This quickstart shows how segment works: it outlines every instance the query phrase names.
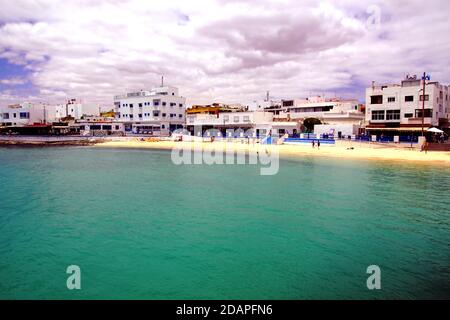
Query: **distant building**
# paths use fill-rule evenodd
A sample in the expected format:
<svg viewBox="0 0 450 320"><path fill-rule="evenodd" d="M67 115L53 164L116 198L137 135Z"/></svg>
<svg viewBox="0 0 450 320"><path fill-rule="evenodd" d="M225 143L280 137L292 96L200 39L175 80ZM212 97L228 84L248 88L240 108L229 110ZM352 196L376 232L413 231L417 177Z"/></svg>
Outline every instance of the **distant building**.
<svg viewBox="0 0 450 320"><path fill-rule="evenodd" d="M422 103L425 102L424 115L423 113L425 130L433 126L437 126L443 128L448 128L449 120L449 87L434 81L426 81L425 90L425 96L423 93L423 82L415 76L411 77L408 76L399 84L376 85L373 83L371 87L366 89L366 131L372 134L379 134L396 135L400 133L409 134L417 134L421 132L422 128Z"/></svg>
<svg viewBox="0 0 450 320"><path fill-rule="evenodd" d="M186 109L186 115L199 114L218 114L224 112L233 112L246 111L246 108L239 104L235 104L231 105L220 103L211 103L213 104L205 105L192 105L190 108Z"/></svg>
<svg viewBox="0 0 450 320"><path fill-rule="evenodd" d="M81 103L78 99L69 99L66 103L57 105L55 107L55 116L58 121L65 118L69 118L80 119L86 116L96 116L100 115L100 107L94 104Z"/></svg>
<svg viewBox="0 0 450 320"><path fill-rule="evenodd" d="M122 95L114 96L114 102L115 120L124 124L124 128L126 132L134 133L151 132L156 135L167 135L174 130L183 127L185 122L185 106L186 98L179 96L178 89L174 87L166 86L155 88L149 91L142 91L129 93Z"/></svg>
<svg viewBox="0 0 450 320"><path fill-rule="evenodd" d="M23 102L25 103L9 105L5 107L0 107L0 122L2 126L13 127L18 127L31 125L44 124L51 124L55 119L55 111L54 107L45 104L37 103Z"/></svg>

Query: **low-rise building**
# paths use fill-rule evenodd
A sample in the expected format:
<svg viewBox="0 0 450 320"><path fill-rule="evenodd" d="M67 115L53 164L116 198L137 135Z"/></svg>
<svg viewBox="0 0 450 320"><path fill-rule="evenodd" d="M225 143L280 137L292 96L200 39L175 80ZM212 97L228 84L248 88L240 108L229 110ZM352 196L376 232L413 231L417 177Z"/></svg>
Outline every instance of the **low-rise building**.
<svg viewBox="0 0 450 320"><path fill-rule="evenodd" d="M251 135L256 137L265 136L269 134L295 134L299 132L300 126L299 122L295 121L277 121L274 117L273 113L262 110L250 111L232 111L228 110L215 113L190 113L188 109L186 119L186 129L194 135L204 135L205 131L212 129L218 130L223 137L229 136L226 133L231 129L235 131L251 131Z"/></svg>
<svg viewBox="0 0 450 320"><path fill-rule="evenodd" d="M24 102L25 103L15 104L9 105L5 107L0 107L0 122L2 126L13 127L17 127L40 124L51 124L55 119L55 107L40 103L36 103Z"/></svg>
<svg viewBox="0 0 450 320"><path fill-rule="evenodd" d="M350 134L358 134L364 124L364 111L363 106L355 99L344 100L335 98L328 99L318 96L302 99L293 99L283 100L278 104L274 104L264 109L274 114L274 119L285 119L303 122L306 118L316 118L322 123L314 126L314 133L321 134L330 134L338 137Z"/></svg>

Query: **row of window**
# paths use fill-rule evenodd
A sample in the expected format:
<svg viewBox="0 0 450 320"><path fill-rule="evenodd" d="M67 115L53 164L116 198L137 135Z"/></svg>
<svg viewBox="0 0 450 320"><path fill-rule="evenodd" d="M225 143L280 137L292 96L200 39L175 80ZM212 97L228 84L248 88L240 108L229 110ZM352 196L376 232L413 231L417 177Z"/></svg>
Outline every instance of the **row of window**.
<svg viewBox="0 0 450 320"><path fill-rule="evenodd" d="M166 102L162 102L159 100L153 100L153 104L150 102L138 103L138 107L141 108L144 106L160 106L158 105L166 106L167 104ZM128 107L133 108L134 106L134 104L130 103L131 104L126 103L121 105L123 106L122 107ZM168 104L172 107L176 106L177 104L178 103L171 102ZM181 103L178 104L179 107L183 107L183 104ZM120 104L118 104L119 109L121 107Z"/></svg>
<svg viewBox="0 0 450 320"><path fill-rule="evenodd" d="M383 95L375 95L370 97L371 104L382 104L383 102ZM410 95L408 96L404 96L404 101L407 102L413 102L414 100L414 96ZM419 97L419 101L429 101L429 95L420 95ZM396 101L396 98L394 97L388 97L387 100L388 103L392 103Z"/></svg>
<svg viewBox="0 0 450 320"><path fill-rule="evenodd" d="M117 115L118 118L124 117L122 118L128 118L133 119L135 115L131 114L125 114L121 115L119 112ZM151 115L151 113L145 113L143 114L138 114L138 118L148 117L152 116ZM159 111L155 111L152 113L153 115L153 117L158 117L160 116L160 112ZM177 116L177 114L176 113L173 113L169 114L170 119L171 118L176 118ZM166 113L162 113L161 116L163 117L167 117L167 115ZM178 118L183 118L183 114L178 114Z"/></svg>
<svg viewBox="0 0 450 320"><path fill-rule="evenodd" d="M371 114L371 119L374 120L400 120L400 110L373 110ZM406 113L404 114L404 118L412 118L414 115L417 119L422 117L422 109L415 109L415 113ZM428 118L433 116L432 115L432 109L424 109L424 117Z"/></svg>
<svg viewBox="0 0 450 320"><path fill-rule="evenodd" d="M230 121L229 115L225 115L224 114L223 119L225 122ZM244 122L248 122L250 121L250 117L248 116L243 116L243 120ZM233 119L234 122L239 122L240 120L239 121L239 116L234 116Z"/></svg>
<svg viewBox="0 0 450 320"><path fill-rule="evenodd" d="M30 113L28 112L20 112L19 114L19 118L22 119L29 119L30 117ZM10 114L8 113L3 113L2 116L3 119L10 119ZM17 118L17 113L13 113L13 118Z"/></svg>

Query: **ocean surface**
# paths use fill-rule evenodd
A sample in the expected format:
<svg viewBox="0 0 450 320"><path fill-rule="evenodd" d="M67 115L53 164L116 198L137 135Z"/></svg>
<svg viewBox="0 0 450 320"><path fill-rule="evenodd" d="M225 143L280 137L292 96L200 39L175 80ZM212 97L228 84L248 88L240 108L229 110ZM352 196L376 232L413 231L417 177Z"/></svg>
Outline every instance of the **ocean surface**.
<svg viewBox="0 0 450 320"><path fill-rule="evenodd" d="M7 299L342 299L450 299L450 167L396 162L359 161L313 157L281 161L278 175L261 176L258 165L173 165L168 151L125 149L103 149L88 147L48 147L44 148L0 148L0 299ZM77 264L81 270L81 290L68 290L66 267ZM377 264L381 270L381 290L368 290L366 268Z"/></svg>

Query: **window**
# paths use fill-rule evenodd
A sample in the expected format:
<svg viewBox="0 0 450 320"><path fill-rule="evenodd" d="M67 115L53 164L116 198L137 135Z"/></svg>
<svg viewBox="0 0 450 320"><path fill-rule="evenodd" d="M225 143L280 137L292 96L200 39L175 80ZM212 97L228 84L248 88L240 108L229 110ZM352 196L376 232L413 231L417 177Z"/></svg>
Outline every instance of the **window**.
<svg viewBox="0 0 450 320"><path fill-rule="evenodd" d="M131 120L133 118L133 114L131 114L129 116Z"/></svg>
<svg viewBox="0 0 450 320"><path fill-rule="evenodd" d="M382 104L383 102L383 96L381 95L375 95L370 97L371 103L372 104Z"/></svg>
<svg viewBox="0 0 450 320"><path fill-rule="evenodd" d="M420 99L418 100L423 101L429 101L429 95L425 95L425 98L424 95L420 95Z"/></svg>
<svg viewBox="0 0 450 320"><path fill-rule="evenodd" d="M29 112L20 112L19 116L21 120L22 119L29 119L30 115L29 117Z"/></svg>
<svg viewBox="0 0 450 320"><path fill-rule="evenodd" d="M163 123L161 126L162 129L165 129L165 125Z"/></svg>
<svg viewBox="0 0 450 320"><path fill-rule="evenodd" d="M166 117L166 113L162 113L162 117Z"/></svg>
<svg viewBox="0 0 450 320"><path fill-rule="evenodd" d="M229 121L229 115L224 115L223 119L224 117L224 121Z"/></svg>
<svg viewBox="0 0 450 320"><path fill-rule="evenodd" d="M16 114L17 113L13 113L13 118L16 118L17 117Z"/></svg>
<svg viewBox="0 0 450 320"><path fill-rule="evenodd" d="M162 102L162 106L166 106L166 102Z"/></svg>
<svg viewBox="0 0 450 320"><path fill-rule="evenodd" d="M388 97L388 103L391 103L395 102L395 97Z"/></svg>
<svg viewBox="0 0 450 320"><path fill-rule="evenodd" d="M386 113L386 120L400 120L400 110L387 110Z"/></svg>
<svg viewBox="0 0 450 320"><path fill-rule="evenodd" d="M179 114L179 118L182 118L184 116L181 114Z"/></svg>
<svg viewBox="0 0 450 320"><path fill-rule="evenodd" d="M110 125L103 125L102 128L102 130L112 130L112 126Z"/></svg>
<svg viewBox="0 0 450 320"><path fill-rule="evenodd" d="M405 118L409 118L413 117L413 113L405 113L404 116Z"/></svg>
<svg viewBox="0 0 450 320"><path fill-rule="evenodd" d="M120 129L119 125L116 125L115 128L115 130L119 130Z"/></svg>
<svg viewBox="0 0 450 320"><path fill-rule="evenodd" d="M424 109L425 113L424 111L424 117L429 118L433 117L432 116L432 109ZM416 109L415 112L415 117L418 118L422 118L422 109Z"/></svg>
<svg viewBox="0 0 450 320"><path fill-rule="evenodd" d="M285 107L293 106L294 105L294 101L292 100L288 100L286 101L282 101L282 106Z"/></svg>
<svg viewBox="0 0 450 320"><path fill-rule="evenodd" d="M3 113L3 119L9 119L9 113Z"/></svg>
<svg viewBox="0 0 450 320"><path fill-rule="evenodd" d="M176 103L170 103L170 107L176 106Z"/></svg>
<svg viewBox="0 0 450 320"><path fill-rule="evenodd" d="M142 114L138 114L138 117L141 118L142 118Z"/></svg>
<svg viewBox="0 0 450 320"><path fill-rule="evenodd" d="M243 119L244 122L249 122L250 120L249 116L244 116Z"/></svg>
<svg viewBox="0 0 450 320"><path fill-rule="evenodd" d="M133 104L130 104L129 107L132 108L133 108Z"/></svg>
<svg viewBox="0 0 450 320"><path fill-rule="evenodd" d="M405 96L405 102L413 102L414 100L414 96Z"/></svg>
<svg viewBox="0 0 450 320"><path fill-rule="evenodd" d="M239 116L234 116L234 119L233 117L234 122L239 122Z"/></svg>
<svg viewBox="0 0 450 320"><path fill-rule="evenodd" d="M153 105L155 106L159 106L160 102L160 100L153 100Z"/></svg>
<svg viewBox="0 0 450 320"><path fill-rule="evenodd" d="M183 107L183 103L182 105L180 102L179 107Z"/></svg>
<svg viewBox="0 0 450 320"><path fill-rule="evenodd" d="M372 120L384 120L384 110L373 110L372 113Z"/></svg>
<svg viewBox="0 0 450 320"><path fill-rule="evenodd" d="M142 106L142 102L141 104L140 102L138 106L141 108L142 108L143 104Z"/></svg>
<svg viewBox="0 0 450 320"><path fill-rule="evenodd" d="M155 110L154 112L153 110L153 117L159 117L160 113L160 111L159 110Z"/></svg>

